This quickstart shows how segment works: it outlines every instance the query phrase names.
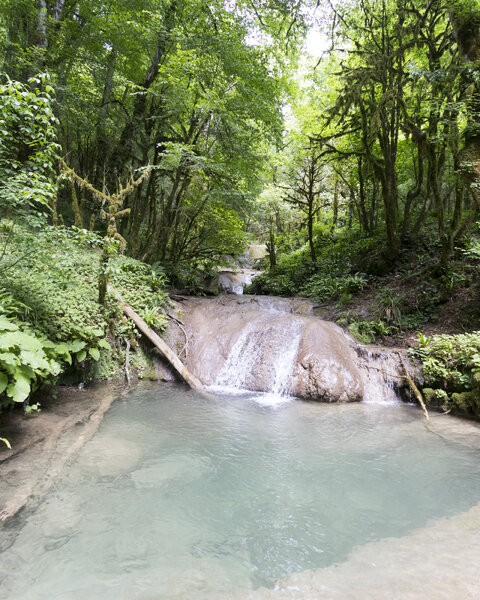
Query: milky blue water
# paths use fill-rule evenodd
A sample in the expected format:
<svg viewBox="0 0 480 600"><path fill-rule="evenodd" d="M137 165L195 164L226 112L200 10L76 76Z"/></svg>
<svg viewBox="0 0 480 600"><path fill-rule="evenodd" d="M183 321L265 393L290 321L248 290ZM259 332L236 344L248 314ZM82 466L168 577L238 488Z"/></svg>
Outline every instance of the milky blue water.
<svg viewBox="0 0 480 600"><path fill-rule="evenodd" d="M402 536L436 518L462 513L480 500L480 457L478 451L428 432L418 409L403 405L327 405L297 401L265 402L257 395L203 397L179 386L143 384L116 401L97 434L34 510L26 511L0 533L0 548L7 535L13 542L0 556L0 596L3 600L104 599L197 599L273 586L278 579L296 572L324 567L344 560L354 548L387 537Z"/></svg>

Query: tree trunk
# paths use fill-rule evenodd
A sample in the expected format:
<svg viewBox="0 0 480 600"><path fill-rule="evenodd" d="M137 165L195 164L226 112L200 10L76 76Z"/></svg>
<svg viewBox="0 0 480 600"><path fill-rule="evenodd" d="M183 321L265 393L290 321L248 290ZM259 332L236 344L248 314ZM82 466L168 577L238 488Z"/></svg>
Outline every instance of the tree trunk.
<svg viewBox="0 0 480 600"><path fill-rule="evenodd" d="M274 268L277 264L276 251L275 237L272 229L270 229L269 234L269 243L267 244L267 248L269 255L270 268Z"/></svg>
<svg viewBox="0 0 480 600"><path fill-rule="evenodd" d="M309 202L307 219L308 221L308 237L310 252L311 261L316 263L316 254L314 245L313 232L314 206L313 208L313 202Z"/></svg>
<svg viewBox="0 0 480 600"><path fill-rule="evenodd" d="M164 28L158 33L158 42L156 50L146 74L141 84L140 84L143 89L142 93L137 93L135 97L132 116L126 124L120 136L119 141L115 149L110 158L109 165L109 170L121 169L128 160L133 158L138 130L144 121L143 117L147 106L147 93L154 82L158 74L161 62L167 51L168 34L173 27L177 8L177 4L176 0L172 0L166 11Z"/></svg>
<svg viewBox="0 0 480 600"><path fill-rule="evenodd" d="M338 220L338 216L339 196L339 182L337 178L335 181L334 195L333 202L333 210L332 231L336 228Z"/></svg>

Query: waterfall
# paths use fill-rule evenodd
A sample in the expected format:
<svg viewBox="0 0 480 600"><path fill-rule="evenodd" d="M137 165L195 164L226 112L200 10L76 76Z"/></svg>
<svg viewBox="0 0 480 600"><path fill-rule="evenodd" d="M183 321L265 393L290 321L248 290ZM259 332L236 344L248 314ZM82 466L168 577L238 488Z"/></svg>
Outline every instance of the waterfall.
<svg viewBox="0 0 480 600"><path fill-rule="evenodd" d="M363 401L367 403L384 404L397 404L399 401L399 390L403 381L400 375L401 370L398 357L395 353L372 347L361 347L357 351L362 360L362 370L364 390L364 394Z"/></svg>
<svg viewBox="0 0 480 600"><path fill-rule="evenodd" d="M288 345L284 348L283 352L277 361L275 367L275 373L272 390L272 394L278 396L289 396L291 389L291 377L295 364L303 330L303 323L298 319L292 318L290 325L284 333L284 336L286 336Z"/></svg>
<svg viewBox="0 0 480 600"><path fill-rule="evenodd" d="M257 319L247 324L242 331L239 338L232 348L214 384L217 387L232 388L238 390L245 389L249 378L254 371L256 365L261 359L261 346L258 342L257 337Z"/></svg>
<svg viewBox="0 0 480 600"><path fill-rule="evenodd" d="M397 349L360 345L335 324L311 315L311 305L301 300L258 296L243 296L224 295L214 298L194 298L182 300L181 308L184 331L180 328L170 329L170 346L184 349L186 340L188 353L185 357L185 365L204 385L213 387L214 391L231 393L258 392L258 396L252 396L261 403L277 404L279 400L292 397L327 402L365 402L387 404L409 399Z"/></svg>
<svg viewBox="0 0 480 600"><path fill-rule="evenodd" d="M303 329L303 323L300 318L290 315L286 319L284 314L262 316L250 322L244 327L238 339L232 348L225 362L214 383L214 388L242 391L249 390L253 391L266 390L268 394L277 397L286 397L290 394L291 377L295 365Z"/></svg>

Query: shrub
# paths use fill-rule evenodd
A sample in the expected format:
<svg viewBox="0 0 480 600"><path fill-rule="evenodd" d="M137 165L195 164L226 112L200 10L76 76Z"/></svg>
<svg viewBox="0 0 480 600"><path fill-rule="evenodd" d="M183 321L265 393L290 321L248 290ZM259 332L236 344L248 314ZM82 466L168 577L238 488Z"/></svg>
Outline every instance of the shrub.
<svg viewBox="0 0 480 600"><path fill-rule="evenodd" d="M70 347L65 344L56 344L37 335L27 327L22 327L10 321L5 316L0 316L0 397L2 406L18 402L23 403L39 387L48 383L54 383L62 368L62 362L71 362Z"/></svg>

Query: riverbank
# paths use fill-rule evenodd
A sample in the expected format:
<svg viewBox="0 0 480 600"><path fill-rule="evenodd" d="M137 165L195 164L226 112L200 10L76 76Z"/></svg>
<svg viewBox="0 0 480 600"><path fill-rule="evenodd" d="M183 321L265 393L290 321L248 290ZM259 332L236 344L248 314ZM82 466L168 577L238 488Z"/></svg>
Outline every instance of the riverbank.
<svg viewBox="0 0 480 600"><path fill-rule="evenodd" d="M0 447L0 478L2 482L0 489L0 522L9 520L21 511L27 503L39 498L54 484L57 477L75 458L78 452L95 434L104 416L115 399L121 395L124 386L117 382L90 385L83 389L58 387L56 399L48 395L43 399L41 412L33 415L24 415L18 410L0 415L1 433L8 439L11 445L10 449L5 446Z"/></svg>

